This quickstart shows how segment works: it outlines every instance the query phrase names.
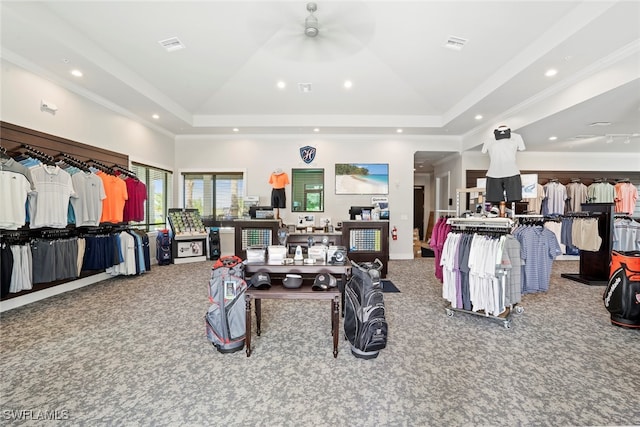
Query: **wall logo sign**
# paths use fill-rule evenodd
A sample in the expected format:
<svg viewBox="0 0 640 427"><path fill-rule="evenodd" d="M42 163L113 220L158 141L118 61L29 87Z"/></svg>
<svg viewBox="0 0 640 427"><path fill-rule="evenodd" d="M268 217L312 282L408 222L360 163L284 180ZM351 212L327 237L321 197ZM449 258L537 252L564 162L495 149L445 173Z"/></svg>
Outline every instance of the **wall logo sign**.
<svg viewBox="0 0 640 427"><path fill-rule="evenodd" d="M301 158L306 164L310 164L315 158L316 154L316 148L314 147L308 146L304 146L299 149Z"/></svg>

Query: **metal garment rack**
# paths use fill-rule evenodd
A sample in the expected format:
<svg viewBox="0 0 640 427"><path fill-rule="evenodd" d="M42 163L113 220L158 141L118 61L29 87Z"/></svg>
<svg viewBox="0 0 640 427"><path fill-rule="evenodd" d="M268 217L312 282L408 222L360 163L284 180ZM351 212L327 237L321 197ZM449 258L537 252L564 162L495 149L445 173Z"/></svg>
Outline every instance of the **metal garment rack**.
<svg viewBox="0 0 640 427"><path fill-rule="evenodd" d="M470 200L477 199L478 203L483 204L484 202L484 196L487 189L480 187L474 187L470 188L464 188L456 189L456 216L460 217L462 213L461 210L461 194L470 194ZM515 214L515 202L511 202L511 208L512 216L516 215ZM471 197L472 193L477 193L477 197Z"/></svg>
<svg viewBox="0 0 640 427"><path fill-rule="evenodd" d="M515 224L513 220L509 218L449 218L446 223L452 226L452 230L465 231L498 231L506 233L510 232ZM445 307L446 316L452 317L457 312L470 314L486 318L503 324L506 329L511 329L511 317L513 312L520 314L524 312L524 308L521 305L513 304L506 307L505 311L496 316L487 313L483 311L475 311L451 307ZM501 273L500 278L502 287L506 287L506 273Z"/></svg>

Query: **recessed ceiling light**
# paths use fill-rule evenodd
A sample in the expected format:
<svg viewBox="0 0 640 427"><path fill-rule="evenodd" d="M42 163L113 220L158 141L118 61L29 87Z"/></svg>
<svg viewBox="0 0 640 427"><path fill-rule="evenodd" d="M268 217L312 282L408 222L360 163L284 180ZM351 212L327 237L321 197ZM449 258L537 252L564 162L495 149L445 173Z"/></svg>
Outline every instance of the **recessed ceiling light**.
<svg viewBox="0 0 640 427"><path fill-rule="evenodd" d="M159 120L159 116L158 114L154 114L153 113L152 118L157 120L158 118Z"/></svg>
<svg viewBox="0 0 640 427"><path fill-rule="evenodd" d="M545 72L545 76L550 77L554 76L559 72L555 69L550 69Z"/></svg>
<svg viewBox="0 0 640 427"><path fill-rule="evenodd" d="M479 114L475 116L475 120L480 120L484 117L483 116Z"/></svg>
<svg viewBox="0 0 640 427"><path fill-rule="evenodd" d="M71 71L71 74L76 77L82 77L83 75L83 73L79 70L75 69Z"/></svg>
<svg viewBox="0 0 640 427"><path fill-rule="evenodd" d="M278 81L277 83L277 87L280 89L284 89L286 87L286 83L283 81Z"/></svg>
<svg viewBox="0 0 640 427"><path fill-rule="evenodd" d="M239 132L239 129L237 128L233 128L233 132Z"/></svg>
<svg viewBox="0 0 640 427"><path fill-rule="evenodd" d="M595 127L598 126L609 126L613 123L605 121L604 121L600 121L598 122L594 122L589 124L589 126Z"/></svg>
<svg viewBox="0 0 640 427"><path fill-rule="evenodd" d="M550 141L554 141L557 140L557 136L550 136L549 139Z"/></svg>
<svg viewBox="0 0 640 427"><path fill-rule="evenodd" d="M403 129L399 128L395 131L398 133L402 133L403 131Z"/></svg>
<svg viewBox="0 0 640 427"><path fill-rule="evenodd" d="M321 130L318 128L314 128L313 130L314 132L318 132Z"/></svg>
<svg viewBox="0 0 640 427"><path fill-rule="evenodd" d="M347 79L344 83L344 87L348 89L350 89L353 85L352 81L348 80Z"/></svg>

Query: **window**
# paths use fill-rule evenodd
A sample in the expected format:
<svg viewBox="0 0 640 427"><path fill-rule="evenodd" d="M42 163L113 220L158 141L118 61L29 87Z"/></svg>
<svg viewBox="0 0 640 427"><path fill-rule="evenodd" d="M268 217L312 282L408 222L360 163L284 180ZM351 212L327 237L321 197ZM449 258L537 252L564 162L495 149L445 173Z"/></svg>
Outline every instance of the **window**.
<svg viewBox="0 0 640 427"><path fill-rule="evenodd" d="M168 171L136 163L132 163L132 170L140 180L146 185L147 191L147 199L144 203L144 214L145 220L142 222L131 222L131 225L143 228L147 231L159 230L167 228L166 220L168 207L172 204L170 188L172 180L172 173Z"/></svg>
<svg viewBox="0 0 640 427"><path fill-rule="evenodd" d="M190 209L197 208L204 220L214 221L235 219L242 218L244 210L244 178L242 172L228 172L224 173L184 173L184 207Z"/></svg>
<svg viewBox="0 0 640 427"><path fill-rule="evenodd" d="M324 169L292 169L292 211L297 212L324 212Z"/></svg>

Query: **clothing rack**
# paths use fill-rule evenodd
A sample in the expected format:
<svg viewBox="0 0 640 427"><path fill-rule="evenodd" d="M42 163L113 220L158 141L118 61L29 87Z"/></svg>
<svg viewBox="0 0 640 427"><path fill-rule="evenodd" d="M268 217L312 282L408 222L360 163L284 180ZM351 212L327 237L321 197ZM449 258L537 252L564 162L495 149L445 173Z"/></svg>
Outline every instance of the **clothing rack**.
<svg viewBox="0 0 640 427"><path fill-rule="evenodd" d="M447 224L451 225L452 231L473 232L479 232L488 231L502 235L510 233L515 223L512 219L500 217L498 218L451 218L447 219ZM450 306L444 309L448 317L452 317L457 312L465 313L483 317L489 319L502 323L505 328L509 329L511 326L511 316L514 311L519 314L523 312L524 308L516 303L506 307L504 312L497 315L489 314L483 311L476 311ZM499 273L501 288L505 290L507 274L504 271Z"/></svg>
<svg viewBox="0 0 640 427"><path fill-rule="evenodd" d="M475 218L472 217L468 218L447 218L447 224L462 230L469 228L486 228L502 230L511 230L514 224L513 220L509 218Z"/></svg>
<svg viewBox="0 0 640 427"><path fill-rule="evenodd" d="M71 166L74 166L80 169L85 171L89 170L89 165L85 162L80 160L65 153L60 152L56 157L64 159L63 160L63 161Z"/></svg>
<svg viewBox="0 0 640 427"><path fill-rule="evenodd" d="M47 154L30 146L26 144L22 144L21 147L28 152L30 156L32 156L43 163L49 165L55 165L55 161L54 157Z"/></svg>
<svg viewBox="0 0 640 427"><path fill-rule="evenodd" d="M575 213L565 216L582 217L596 217L598 220L598 233L602 240L601 246L598 251L580 251L579 273L562 273L561 277L576 281L584 284L596 286L604 286L608 283L610 270L611 254L613 245L614 213L614 203L586 203L581 205L582 215Z"/></svg>
<svg viewBox="0 0 640 427"><path fill-rule="evenodd" d="M114 174L114 170L109 166L99 161L93 159L89 159L88 162L94 165L103 171L112 175Z"/></svg>
<svg viewBox="0 0 640 427"><path fill-rule="evenodd" d="M115 172L120 172L129 177L137 179L137 178L136 174L132 171L117 164L115 164L111 167L117 171Z"/></svg>

